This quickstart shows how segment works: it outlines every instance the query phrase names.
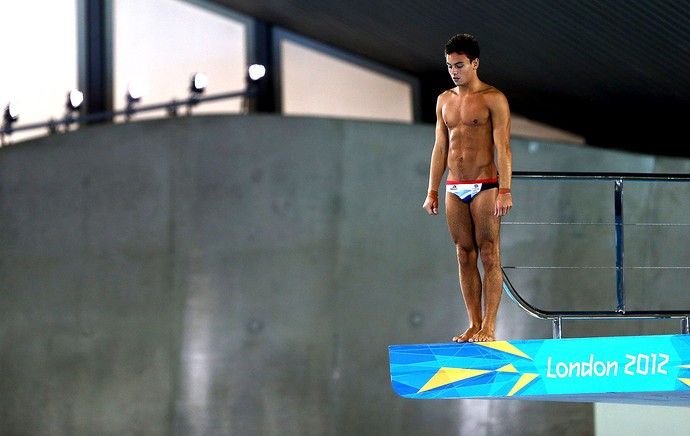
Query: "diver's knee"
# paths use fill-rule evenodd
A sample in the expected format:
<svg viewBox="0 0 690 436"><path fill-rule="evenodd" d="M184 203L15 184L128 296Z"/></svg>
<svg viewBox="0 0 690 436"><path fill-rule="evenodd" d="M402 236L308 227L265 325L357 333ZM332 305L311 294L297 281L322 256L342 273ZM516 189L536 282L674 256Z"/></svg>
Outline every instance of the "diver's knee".
<svg viewBox="0 0 690 436"><path fill-rule="evenodd" d="M476 264L477 257L477 253L476 249L472 248L465 247L458 245L456 245L457 258L460 265Z"/></svg>
<svg viewBox="0 0 690 436"><path fill-rule="evenodd" d="M483 243L480 249L480 255L482 263L486 265L500 264L500 254L498 244L494 244L493 242Z"/></svg>

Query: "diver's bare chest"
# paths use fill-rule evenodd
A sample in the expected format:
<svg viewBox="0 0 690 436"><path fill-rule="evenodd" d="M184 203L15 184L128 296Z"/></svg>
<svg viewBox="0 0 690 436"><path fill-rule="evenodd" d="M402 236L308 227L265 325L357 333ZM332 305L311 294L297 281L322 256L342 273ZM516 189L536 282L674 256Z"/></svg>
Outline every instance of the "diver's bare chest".
<svg viewBox="0 0 690 436"><path fill-rule="evenodd" d="M477 127L487 125L490 121L490 114L488 108L484 103L482 99L468 98L461 99L459 98L449 102L443 107L443 118L446 125L449 129L465 126L470 127L475 126Z"/></svg>

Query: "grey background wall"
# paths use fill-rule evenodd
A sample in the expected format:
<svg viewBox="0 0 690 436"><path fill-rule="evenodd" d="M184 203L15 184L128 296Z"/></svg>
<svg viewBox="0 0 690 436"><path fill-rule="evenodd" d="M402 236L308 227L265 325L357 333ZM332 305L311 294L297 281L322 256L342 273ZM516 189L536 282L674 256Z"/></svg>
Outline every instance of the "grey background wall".
<svg viewBox="0 0 690 436"><path fill-rule="evenodd" d="M170 434L178 435L431 434L594 434L592 404L497 401L412 401L397 397L390 388L387 348L389 344L446 342L466 325L466 316L457 281L457 270L443 215L429 218L422 209L434 126L266 116L206 116L93 127L0 149L0 345L0 433L9 435ZM613 260L613 188L610 182L542 182L515 180L515 207L502 231L503 263L508 266L612 266ZM513 138L515 171L690 172L690 162ZM614 272L610 269L567 270L526 268L509 270L514 283L528 299L544 309L615 309ZM625 185L626 222L687 223L689 185L681 183L631 183ZM626 264L638 266L687 266L687 226L634 226L626 229ZM629 309L690 307L686 289L688 270L633 269L627 277ZM586 336L679 333L677 322L572 323L564 325L564 336ZM499 315L499 339L550 338L551 324L530 317L504 297ZM514 224L567 221L598 225Z"/></svg>

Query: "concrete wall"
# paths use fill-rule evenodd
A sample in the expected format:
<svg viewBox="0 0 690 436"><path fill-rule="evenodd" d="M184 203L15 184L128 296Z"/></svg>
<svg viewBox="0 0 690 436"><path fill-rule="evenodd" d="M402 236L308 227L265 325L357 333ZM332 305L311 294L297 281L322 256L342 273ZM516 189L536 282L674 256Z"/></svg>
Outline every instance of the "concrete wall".
<svg viewBox="0 0 690 436"><path fill-rule="evenodd" d="M446 341L466 326L466 315L458 286L455 262L443 215L430 218L422 209L434 126L263 116L206 116L93 127L0 149L0 345L0 433L13 435L168 434L174 435L435 434L594 434L592 404L496 401L412 401L396 397L390 386L387 345ZM502 237L505 266L613 265L612 227L505 224ZM612 183L520 181L514 183L515 207L508 222L613 221ZM589 171L690 172L688 160L658 158L514 138L515 171ZM582 272L527 268L511 270L512 282L537 305L549 309L614 309L616 301L611 269ZM689 185L626 185L626 221L687 222ZM687 270L639 270L629 289L632 308L690 307L686 290ZM626 247L635 264L687 265L686 226L657 226L631 235ZM550 338L551 324L530 317L504 297L497 332L500 339ZM626 322L564 325L564 336L677 333L678 324Z"/></svg>

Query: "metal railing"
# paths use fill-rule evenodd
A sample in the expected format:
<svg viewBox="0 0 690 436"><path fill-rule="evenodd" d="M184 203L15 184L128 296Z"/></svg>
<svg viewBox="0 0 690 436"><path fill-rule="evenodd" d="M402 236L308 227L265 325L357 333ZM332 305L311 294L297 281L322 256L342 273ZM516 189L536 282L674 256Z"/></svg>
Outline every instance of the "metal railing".
<svg viewBox="0 0 690 436"><path fill-rule="evenodd" d="M520 295L511 282L506 272L507 267L503 267L503 289L518 306L536 318L553 321L553 337L557 339L562 337L562 320L656 320L679 319L681 323L681 333L690 335L690 308L685 310L649 310L627 311L625 307L624 254L624 224L623 201L624 181L671 182L690 182L690 174L677 174L603 173L567 172L562 173L552 172L513 172L513 179L564 180L597 181L612 181L614 186L614 217L616 265L616 293L617 305L615 310L607 311L551 311L538 308L528 302Z"/></svg>
<svg viewBox="0 0 690 436"><path fill-rule="evenodd" d="M130 105L126 108L121 110L95 113L75 116L68 112L63 118L46 120L47 121L15 126L11 123L4 123L0 128L0 147L7 145L6 137L14 132L41 129L48 129L49 133L57 133L62 125L67 130L73 125L82 125L99 122L111 122L117 117L124 116L127 120L135 114L165 109L169 116L177 116L180 108L187 108L187 115L191 115L191 109L198 105L205 102L238 98L248 98L256 96L256 88L250 84L246 90L204 96L198 95L192 95L184 100L173 99L167 102L145 105Z"/></svg>

